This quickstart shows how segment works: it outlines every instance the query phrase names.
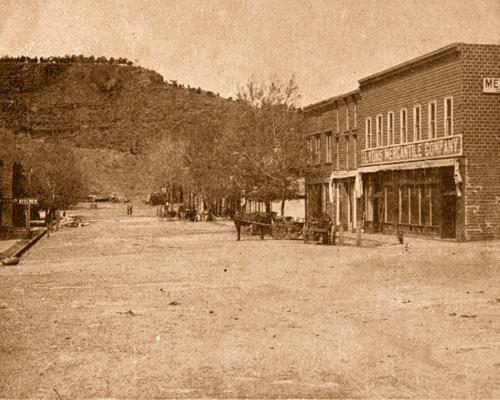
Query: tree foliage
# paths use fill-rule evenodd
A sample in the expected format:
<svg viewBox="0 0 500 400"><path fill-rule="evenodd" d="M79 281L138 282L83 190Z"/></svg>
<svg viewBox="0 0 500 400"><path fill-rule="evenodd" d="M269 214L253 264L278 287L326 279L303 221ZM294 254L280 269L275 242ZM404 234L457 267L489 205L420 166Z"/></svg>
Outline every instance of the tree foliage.
<svg viewBox="0 0 500 400"><path fill-rule="evenodd" d="M47 208L52 207L65 209L79 201L86 193L86 186L81 172L76 166L76 159L71 147L60 144L53 144L43 141L26 138L15 137L15 146L13 160L22 164L24 177L23 182L24 187L22 191L28 196L37 198L41 207Z"/></svg>
<svg viewBox="0 0 500 400"><path fill-rule="evenodd" d="M230 152L234 157L236 167L240 181L247 192L264 201L269 202L274 199L282 199L282 210L285 200L297 194L297 180L301 175L306 150L303 144L303 119L296 106L299 97L297 86L293 77L287 82L282 82L277 78L272 78L265 82L259 82L254 79L249 80L245 86L240 88L238 95L240 105L230 124L230 131L231 139L229 143Z"/></svg>

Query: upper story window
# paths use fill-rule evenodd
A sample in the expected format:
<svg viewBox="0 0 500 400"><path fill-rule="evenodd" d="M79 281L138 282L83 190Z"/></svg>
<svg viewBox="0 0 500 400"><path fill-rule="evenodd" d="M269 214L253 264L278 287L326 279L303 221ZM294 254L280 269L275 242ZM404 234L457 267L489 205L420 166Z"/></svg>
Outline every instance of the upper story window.
<svg viewBox="0 0 500 400"><path fill-rule="evenodd" d="M407 137L407 110L408 109L404 108L400 110L400 142L402 143L406 143L408 138Z"/></svg>
<svg viewBox="0 0 500 400"><path fill-rule="evenodd" d="M357 104L355 101L353 104L353 128L357 128L357 119L358 115Z"/></svg>
<svg viewBox="0 0 500 400"><path fill-rule="evenodd" d="M340 162L339 145L339 138L337 135L335 141L335 145L336 151L335 149L336 155L336 169L338 170L340 167Z"/></svg>
<svg viewBox="0 0 500 400"><path fill-rule="evenodd" d="M345 115L346 121L346 130L348 131L350 128L350 115L349 106L346 102L346 111Z"/></svg>
<svg viewBox="0 0 500 400"><path fill-rule="evenodd" d="M391 110L387 115L387 137L388 143L387 143L389 146L394 144L394 114Z"/></svg>
<svg viewBox="0 0 500 400"><path fill-rule="evenodd" d="M444 132L445 136L453 135L453 99L452 97L448 97L444 99L444 117L445 127Z"/></svg>
<svg viewBox="0 0 500 400"><path fill-rule="evenodd" d="M353 137L353 168L356 168L357 166L357 137L355 134Z"/></svg>
<svg viewBox="0 0 500 400"><path fill-rule="evenodd" d="M309 166L312 162L313 152L313 139L314 138L311 137L307 138L307 163Z"/></svg>
<svg viewBox="0 0 500 400"><path fill-rule="evenodd" d="M431 139L436 138L437 132L437 123L436 119L437 111L437 105L436 101L434 101L429 103L428 108L428 133L429 139Z"/></svg>
<svg viewBox="0 0 500 400"><path fill-rule="evenodd" d="M332 136L331 132L327 132L325 136L326 146L326 160L325 158L326 163L331 163L332 161Z"/></svg>
<svg viewBox="0 0 500 400"><path fill-rule="evenodd" d="M365 123L365 142L366 140L365 148L369 149L370 147L371 149L372 128L371 123L372 122L370 117L367 117Z"/></svg>
<svg viewBox="0 0 500 400"><path fill-rule="evenodd" d="M420 105L416 105L413 109L413 127L414 141L420 141L421 139L421 107Z"/></svg>
<svg viewBox="0 0 500 400"><path fill-rule="evenodd" d="M350 142L349 137L347 134L345 137L345 167L347 171L349 169L350 157Z"/></svg>
<svg viewBox="0 0 500 400"><path fill-rule="evenodd" d="M336 133L339 133L340 131L339 113L339 112L338 108L335 109L336 121Z"/></svg>
<svg viewBox="0 0 500 400"><path fill-rule="evenodd" d="M315 141L314 154L314 164L320 164L321 162L321 139L320 135L316 135L315 138L314 143Z"/></svg>
<svg viewBox="0 0 500 400"><path fill-rule="evenodd" d="M382 114L378 114L376 118L376 146L378 147L383 146L382 130L383 126L383 119Z"/></svg>

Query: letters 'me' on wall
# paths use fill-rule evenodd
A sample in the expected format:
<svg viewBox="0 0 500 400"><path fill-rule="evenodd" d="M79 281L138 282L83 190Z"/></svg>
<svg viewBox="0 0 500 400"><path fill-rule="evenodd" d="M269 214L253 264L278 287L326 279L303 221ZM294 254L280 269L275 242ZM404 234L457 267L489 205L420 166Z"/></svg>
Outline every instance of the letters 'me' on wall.
<svg viewBox="0 0 500 400"><path fill-rule="evenodd" d="M483 93L493 93L500 94L500 78L496 77L497 78L483 78Z"/></svg>
<svg viewBox="0 0 500 400"><path fill-rule="evenodd" d="M378 149L362 150L362 165L366 165L381 164L431 159L458 156L462 155L462 135L455 135L449 137L429 140L410 144L398 145Z"/></svg>

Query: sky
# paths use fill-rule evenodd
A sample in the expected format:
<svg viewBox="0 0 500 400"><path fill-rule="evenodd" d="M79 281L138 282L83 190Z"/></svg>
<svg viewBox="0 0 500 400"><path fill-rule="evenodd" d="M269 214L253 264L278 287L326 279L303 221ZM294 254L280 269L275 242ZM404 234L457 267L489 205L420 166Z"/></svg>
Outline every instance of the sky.
<svg viewBox="0 0 500 400"><path fill-rule="evenodd" d="M500 0L178 0L0 0L0 55L57 56L68 54L125 57L162 74L165 79L212 91L226 97L235 96L238 87L246 83L252 76L262 80L274 75L286 80L295 75L301 95L300 105L305 105L356 89L359 79L455 42L500 44Z"/></svg>

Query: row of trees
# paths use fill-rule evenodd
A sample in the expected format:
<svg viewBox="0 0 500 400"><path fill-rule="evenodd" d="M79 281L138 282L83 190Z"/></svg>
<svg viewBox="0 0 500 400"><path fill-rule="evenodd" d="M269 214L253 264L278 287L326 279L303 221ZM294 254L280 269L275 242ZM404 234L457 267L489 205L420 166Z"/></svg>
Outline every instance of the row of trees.
<svg viewBox="0 0 500 400"><path fill-rule="evenodd" d="M104 64L127 65L132 66L133 62L123 57L116 58L110 57L109 59L104 56L99 57L79 55L66 55L62 57L53 56L49 57L36 57L21 56L17 57L5 56L0 57L0 63L9 62L34 63L60 63L64 64L71 63L96 64Z"/></svg>
<svg viewBox="0 0 500 400"><path fill-rule="evenodd" d="M181 186L184 190L200 194L209 208L216 200L229 197L250 196L270 204L271 200L282 199L282 213L284 201L297 195L297 178L301 177L306 148L303 144L303 123L302 116L297 107L298 89L293 78L285 83L275 77L263 83L252 79L239 89L237 101L215 98L203 107L187 107L168 132L150 143L143 137L146 150L134 156L141 160L141 177L135 175L132 179L141 179L150 187L156 188ZM0 158L9 157L23 166L25 196L37 197L42 207L66 208L87 194L84 176L78 168L79 163L71 147L44 140L36 140L0 131Z"/></svg>
<svg viewBox="0 0 500 400"><path fill-rule="evenodd" d="M306 149L303 143L303 123L302 116L297 107L299 96L297 86L293 78L285 83L276 78L272 78L265 82L259 82L252 78L239 90L237 103L220 99L209 109L188 111L176 135L164 139L154 145L149 153L152 177L156 187L177 184L202 195L208 207L217 199L242 194L260 199L267 204L276 199L282 199L282 214L285 200L298 195L297 179L302 175Z"/></svg>

